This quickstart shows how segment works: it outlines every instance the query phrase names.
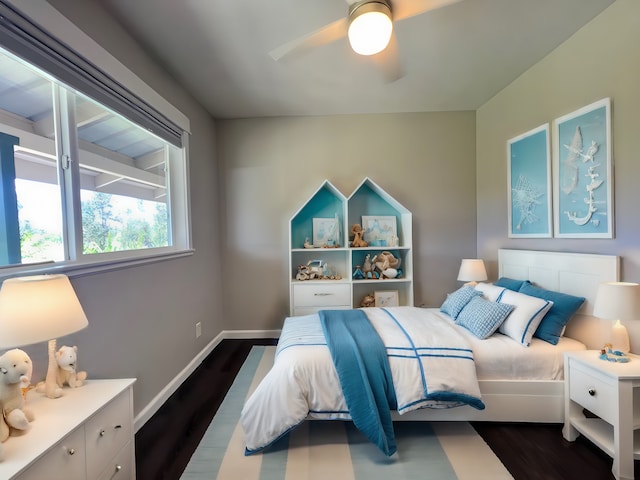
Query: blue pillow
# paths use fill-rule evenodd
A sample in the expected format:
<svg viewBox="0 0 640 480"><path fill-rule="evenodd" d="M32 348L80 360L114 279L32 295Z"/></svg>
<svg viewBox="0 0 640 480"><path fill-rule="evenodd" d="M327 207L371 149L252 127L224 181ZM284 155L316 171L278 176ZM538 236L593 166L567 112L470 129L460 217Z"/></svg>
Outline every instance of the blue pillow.
<svg viewBox="0 0 640 480"><path fill-rule="evenodd" d="M530 284L529 280L517 280L506 277L500 277L494 284L494 285L509 289L517 292L525 284Z"/></svg>
<svg viewBox="0 0 640 480"><path fill-rule="evenodd" d="M470 286L464 286L459 289L447 295L447 297L441 307L440 311L449 315L453 319L455 320L461 311L473 297L482 295L482 293Z"/></svg>
<svg viewBox="0 0 640 480"><path fill-rule="evenodd" d="M456 319L456 323L466 328L477 337L481 339L485 339L493 334L509 315L514 308L512 305L488 301L481 297L473 297L462 310Z"/></svg>
<svg viewBox="0 0 640 480"><path fill-rule="evenodd" d="M525 294L543 299L552 301L553 305L542 320L534 334L534 336L554 345L558 343L566 325L570 319L581 306L584 302L585 298L548 290L529 284L523 284L519 291Z"/></svg>

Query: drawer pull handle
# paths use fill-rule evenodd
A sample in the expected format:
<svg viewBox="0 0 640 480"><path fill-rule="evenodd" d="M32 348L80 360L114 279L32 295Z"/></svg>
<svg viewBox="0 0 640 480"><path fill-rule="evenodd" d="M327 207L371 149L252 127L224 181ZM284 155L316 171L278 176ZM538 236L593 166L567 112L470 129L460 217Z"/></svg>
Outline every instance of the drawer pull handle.
<svg viewBox="0 0 640 480"><path fill-rule="evenodd" d="M330 293L314 293L314 296L329 296L333 294Z"/></svg>
<svg viewBox="0 0 640 480"><path fill-rule="evenodd" d="M67 452L70 455L74 455L75 453L75 449L73 448L69 448L68 447Z"/></svg>
<svg viewBox="0 0 640 480"><path fill-rule="evenodd" d="M591 388L588 390L588 394L591 396L595 396L596 394L596 390L593 388Z"/></svg>
<svg viewBox="0 0 640 480"><path fill-rule="evenodd" d="M117 471L115 472L120 472L122 470L122 466L120 465L116 465L115 470Z"/></svg>
<svg viewBox="0 0 640 480"><path fill-rule="evenodd" d="M104 437L106 433L105 429L101 429L99 433L100 437ZM113 427L115 431L122 428L122 425L118 424Z"/></svg>

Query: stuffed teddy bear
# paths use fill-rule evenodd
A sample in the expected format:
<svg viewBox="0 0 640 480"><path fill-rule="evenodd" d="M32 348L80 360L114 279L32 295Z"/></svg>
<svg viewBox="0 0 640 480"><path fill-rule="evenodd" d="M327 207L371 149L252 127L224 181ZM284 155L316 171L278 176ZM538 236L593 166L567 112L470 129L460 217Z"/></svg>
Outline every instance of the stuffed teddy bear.
<svg viewBox="0 0 640 480"><path fill-rule="evenodd" d="M368 243L363 238L364 232L360 224L354 224L351 228L351 234L354 238L351 245L356 248L359 247L367 247Z"/></svg>
<svg viewBox="0 0 640 480"><path fill-rule="evenodd" d="M375 304L375 298L372 294L368 294L363 297L363 298L360 304L361 309L362 308L373 307Z"/></svg>
<svg viewBox="0 0 640 480"><path fill-rule="evenodd" d="M76 388L82 386L87 377L87 372L83 371L77 371L77 346L70 347L68 346L62 346L56 353L56 359L58 364L57 381L58 386L61 388L66 384L73 388Z"/></svg>
<svg viewBox="0 0 640 480"><path fill-rule="evenodd" d="M29 424L34 418L33 414L24 407L24 398L22 390L22 383L27 375L32 371L31 359L25 352L19 349L14 349L6 352L0 356L0 406L2 413L0 420L0 442L6 441L9 436L12 429L25 431L29 428Z"/></svg>
<svg viewBox="0 0 640 480"><path fill-rule="evenodd" d="M55 356L57 364L56 379L56 387L52 394L54 399L62 396L62 387L66 384L73 388L81 387L87 378L87 373L84 371L77 372L77 346L70 347L68 346L62 346L56 351ZM45 382L39 382L35 390L40 393L46 393L46 389Z"/></svg>

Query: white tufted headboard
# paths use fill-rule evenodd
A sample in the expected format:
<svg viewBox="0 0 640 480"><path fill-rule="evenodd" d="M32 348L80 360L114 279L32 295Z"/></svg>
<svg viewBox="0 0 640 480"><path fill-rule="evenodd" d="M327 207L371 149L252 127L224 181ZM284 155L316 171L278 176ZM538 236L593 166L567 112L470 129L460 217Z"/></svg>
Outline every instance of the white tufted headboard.
<svg viewBox="0 0 640 480"><path fill-rule="evenodd" d="M586 344L588 348L599 349L608 341L612 323L592 316L593 308L599 284L603 282L619 281L620 273L620 260L618 256L608 255L555 252L524 250L500 249L498 257L499 276L517 279L527 279L539 287L564 293L585 297L586 301L567 326L565 335L579 340Z"/></svg>

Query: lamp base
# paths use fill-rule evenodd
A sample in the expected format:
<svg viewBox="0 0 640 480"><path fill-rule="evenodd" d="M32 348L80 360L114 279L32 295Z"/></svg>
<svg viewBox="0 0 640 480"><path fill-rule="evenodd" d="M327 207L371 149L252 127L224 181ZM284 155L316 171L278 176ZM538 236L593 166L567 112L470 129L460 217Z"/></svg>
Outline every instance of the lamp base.
<svg viewBox="0 0 640 480"><path fill-rule="evenodd" d="M626 354L630 352L630 342L628 332L625 326L621 324L620 320L616 320L612 328L611 333L611 339L612 349L620 351Z"/></svg>
<svg viewBox="0 0 640 480"><path fill-rule="evenodd" d="M58 398L62 395L62 390L57 383L57 376L58 364L56 359L57 339L53 339L48 341L48 367L45 381L44 390L46 397L53 399Z"/></svg>

